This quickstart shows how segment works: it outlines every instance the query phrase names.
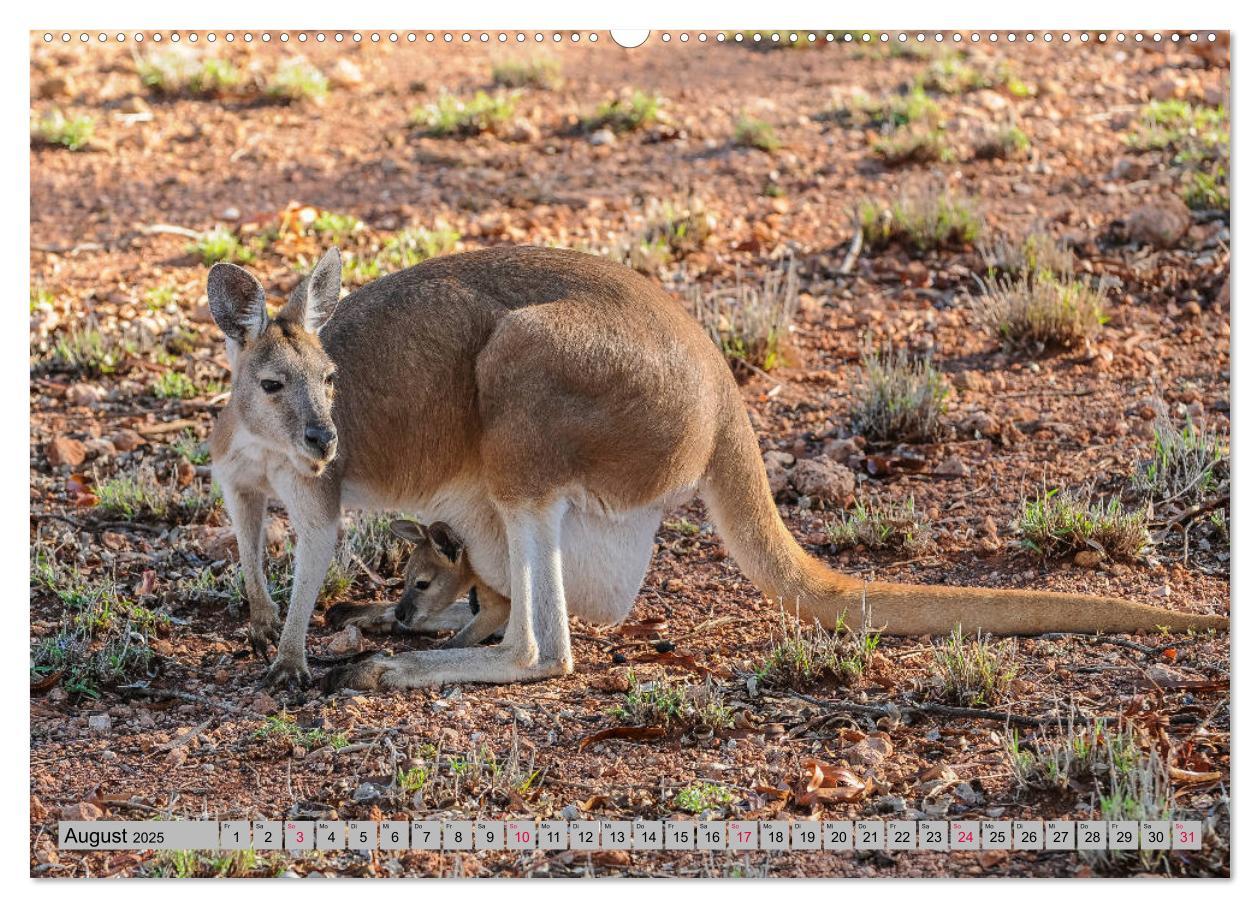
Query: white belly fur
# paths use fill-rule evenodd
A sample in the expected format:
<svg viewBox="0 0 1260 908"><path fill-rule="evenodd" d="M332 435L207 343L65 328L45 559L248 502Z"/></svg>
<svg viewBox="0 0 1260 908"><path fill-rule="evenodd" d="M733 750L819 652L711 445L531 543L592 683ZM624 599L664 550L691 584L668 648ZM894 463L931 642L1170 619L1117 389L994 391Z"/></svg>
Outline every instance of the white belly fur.
<svg viewBox="0 0 1260 908"><path fill-rule="evenodd" d="M591 507L579 496L565 514L562 532L562 564L566 604L569 614L599 624L613 625L625 619L633 606L651 558L655 534L666 509L689 496L691 490L685 490L661 502L628 511L611 512ZM464 539L472 568L486 585L502 595L510 597L507 544L501 521L484 489L468 485L452 486L443 489L424 502L392 503L370 500L350 488L343 489L343 503L348 507L359 507L371 510L400 510L414 515L423 522L445 521Z"/></svg>

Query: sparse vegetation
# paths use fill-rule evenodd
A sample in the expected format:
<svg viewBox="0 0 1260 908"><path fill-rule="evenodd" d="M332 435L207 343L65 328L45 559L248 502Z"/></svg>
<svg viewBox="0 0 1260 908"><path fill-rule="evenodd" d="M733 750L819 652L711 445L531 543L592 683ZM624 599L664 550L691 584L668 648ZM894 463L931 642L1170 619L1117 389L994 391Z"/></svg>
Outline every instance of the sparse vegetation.
<svg viewBox="0 0 1260 908"><path fill-rule="evenodd" d="M1036 275L1046 275L1052 278L1070 279L1075 270L1075 258L1071 251L1055 241L1053 237L1043 232L1031 232L1018 242L1002 234L992 240L982 240L978 245L978 252L990 275L1020 276L1025 274Z"/></svg>
<svg viewBox="0 0 1260 908"><path fill-rule="evenodd" d="M991 274L981 280L982 293L973 299L973 309L980 325L1009 349L1037 354L1047 349L1064 349L1076 347L1095 334L1106 321L1106 296L1083 280L1056 276L1043 270L1035 273L1026 272L1014 278Z"/></svg>
<svg viewBox="0 0 1260 908"><path fill-rule="evenodd" d="M740 117L736 124L734 136L734 143L739 146L758 149L769 153L777 150L783 145L772 125L767 122L748 117Z"/></svg>
<svg viewBox="0 0 1260 908"><path fill-rule="evenodd" d="M732 727L734 723L734 711L724 703L720 689L710 680L692 686L666 679L641 683L631 674L629 680L629 688L623 704L614 710L615 717L629 724L644 726L659 726L684 730L703 729L714 731Z"/></svg>
<svg viewBox="0 0 1260 908"><path fill-rule="evenodd" d="M176 95L213 96L229 94L241 85L244 76L231 61L213 57L201 57L187 49L172 47L138 59L136 65L138 75L144 85L156 94L172 96Z"/></svg>
<svg viewBox="0 0 1260 908"><path fill-rule="evenodd" d="M455 250L461 237L457 231L444 224L437 224L434 228L414 227L404 228L386 240L378 254L370 258L352 254L346 255L343 266L343 279L351 285L365 284L385 274L411 267L436 256L446 254Z"/></svg>
<svg viewBox="0 0 1260 908"><path fill-rule="evenodd" d="M232 230L220 226L204 233L188 245L187 251L197 255L205 266L221 262L226 262L238 264L246 264L253 261L256 256L256 250L246 243Z"/></svg>
<svg viewBox="0 0 1260 908"><path fill-rule="evenodd" d="M617 98L600 104L594 113L583 120L583 128L590 131L606 128L618 133L626 133L638 130L654 124L660 119L661 107L661 98L636 89L629 96Z"/></svg>
<svg viewBox="0 0 1260 908"><path fill-rule="evenodd" d="M783 363L793 320L799 306L799 284L794 263L789 261L778 269L768 271L760 287L737 282L733 288L720 288L704 293L692 291L692 312L730 362L741 361L765 371L772 370Z"/></svg>
<svg viewBox="0 0 1260 908"><path fill-rule="evenodd" d="M718 783L700 780L692 783L678 792L675 798L675 804L679 809L692 814L700 814L709 811L717 811L734 801L734 796L728 787Z"/></svg>
<svg viewBox="0 0 1260 908"><path fill-rule="evenodd" d="M202 851L180 850L155 852L156 856L143 867L143 875L150 878L230 878L276 876L284 867L284 857L279 854L244 849L235 851Z"/></svg>
<svg viewBox="0 0 1260 908"><path fill-rule="evenodd" d="M168 370L161 373L153 383L152 388L153 394L157 397L167 399L188 399L198 395L199 390L194 382L186 373Z"/></svg>
<svg viewBox="0 0 1260 908"><path fill-rule="evenodd" d="M877 497L870 500L859 497L850 511L842 513L826 526L826 533L832 544L840 548L862 546L872 550L888 550L914 553L931 548L930 528L925 517L916 510L914 499L912 495L900 503L886 502Z"/></svg>
<svg viewBox="0 0 1260 908"><path fill-rule="evenodd" d="M35 544L31 550L31 590L55 597L61 610L60 627L54 633L33 639L31 648L30 671L33 679L49 679L55 675L57 683L68 692L94 698L107 686L144 676L156 658L150 644L153 635L166 628L169 619L140 606L122 594L118 582L111 578L90 580L78 566L61 562L56 551L43 544Z"/></svg>
<svg viewBox="0 0 1260 908"><path fill-rule="evenodd" d="M101 514L126 520L141 520L148 519L188 521L198 516L203 516L218 506L219 498L217 491L196 483L181 491L174 479L166 483L159 481L151 468L142 467L132 472L124 473L97 482L94 490L98 500L96 507Z"/></svg>
<svg viewBox="0 0 1260 908"><path fill-rule="evenodd" d="M265 719L262 726L253 733L256 739L281 740L293 747L300 747L310 750L327 746L337 751L350 745L349 737L343 732L330 732L322 727L300 727L292 714L282 711Z"/></svg>
<svg viewBox="0 0 1260 908"><path fill-rule="evenodd" d="M531 88L547 90L557 90L563 83L559 61L551 57L534 57L526 59L503 60L492 67L492 79L495 85L508 88Z"/></svg>
<svg viewBox="0 0 1260 908"><path fill-rule="evenodd" d="M363 223L357 218L348 214L343 214L327 211L321 211L310 224L310 230L318 236L334 243L342 243L364 229Z"/></svg>
<svg viewBox="0 0 1260 908"><path fill-rule="evenodd" d="M1189 419L1181 429L1173 425L1165 406L1160 406L1154 425L1154 439L1151 457L1139 462L1130 480L1131 486L1160 506L1170 506L1180 509L1200 503L1219 490L1229 477L1228 453L1224 444L1214 433L1198 430Z"/></svg>
<svg viewBox="0 0 1260 908"><path fill-rule="evenodd" d="M40 364L41 370L77 373L87 376L107 375L117 372L127 358L136 354L135 346L104 334L97 329L88 327L59 334L48 355Z"/></svg>
<svg viewBox="0 0 1260 908"><path fill-rule="evenodd" d="M860 680L867 669L879 643L879 634L866 626L851 631L842 620L830 632L817 622L809 627L783 614L781 618L780 633L764 663L757 673L758 680L764 684L792 689L805 689L828 680L843 686L850 686Z"/></svg>
<svg viewBox="0 0 1260 908"><path fill-rule="evenodd" d="M1143 112L1138 130L1128 136L1126 141L1130 146L1140 150L1156 150L1171 149L1176 152L1176 162L1216 158L1227 151L1230 137L1227 112L1223 106L1212 107L1193 104L1183 100L1152 101Z"/></svg>
<svg viewBox="0 0 1260 908"><path fill-rule="evenodd" d="M858 209L858 220L863 233L863 241L867 248L877 251L898 244L920 251L959 246L974 242L982 233L983 221L973 203L968 199L927 191L906 193L900 200L888 206L869 200L862 202Z"/></svg>
<svg viewBox="0 0 1260 908"><path fill-rule="evenodd" d="M886 137L876 140L871 151L889 166L953 161L957 156L944 130L938 128L909 125L899 127Z"/></svg>
<svg viewBox="0 0 1260 908"><path fill-rule="evenodd" d="M411 116L412 125L419 127L428 135L436 137L465 137L497 132L503 128L514 114L517 100L515 95L501 93L492 95L479 90L472 98L463 99L447 94L441 94L436 101L414 111Z"/></svg>
<svg viewBox="0 0 1260 908"><path fill-rule="evenodd" d="M1188 207L1197 210L1209 210L1229 212L1231 208L1230 199L1230 184L1228 167L1218 162L1207 168L1195 168L1187 170L1182 191L1182 196Z"/></svg>
<svg viewBox="0 0 1260 908"><path fill-rule="evenodd" d="M943 432L943 421L950 384L926 359L911 360L903 349L895 353L887 349L881 353L868 351L863 356L852 413L853 431L873 441L917 442L934 440Z"/></svg>
<svg viewBox="0 0 1260 908"><path fill-rule="evenodd" d="M88 115L68 116L59 109L54 108L33 123L31 129L32 139L43 144L63 147L71 151L84 150L90 144L95 132L95 120Z"/></svg>
<svg viewBox="0 0 1260 908"><path fill-rule="evenodd" d="M1103 502L1090 503L1085 494L1049 489L1024 504L1015 522L1015 527L1024 548L1046 558L1067 555L1091 549L1113 559L1129 561L1136 560L1151 543L1144 512L1126 510L1118 498L1113 498Z"/></svg>
<svg viewBox="0 0 1260 908"><path fill-rule="evenodd" d="M997 706L1004 701L1016 674L1016 656L1015 641L1011 639L996 644L986 635L970 640L965 639L960 626L942 643L933 647L935 674L932 681L936 694L949 703L967 707Z"/></svg>
<svg viewBox="0 0 1260 908"><path fill-rule="evenodd" d="M935 124L940 118L940 106L918 86L902 93L891 93L876 99L864 94L855 95L820 115L818 119L843 123L860 119L870 125L891 130L921 121Z"/></svg>
<svg viewBox="0 0 1260 908"><path fill-rule="evenodd" d="M981 133L975 144L973 151L976 158L981 160L1014 159L1027 157L1031 147L1031 142L1026 134L1017 126L1009 126L987 130Z"/></svg>
<svg viewBox="0 0 1260 908"><path fill-rule="evenodd" d="M318 68L301 57L292 57L279 64L266 84L266 94L273 99L286 102L321 101L329 92L329 80Z"/></svg>

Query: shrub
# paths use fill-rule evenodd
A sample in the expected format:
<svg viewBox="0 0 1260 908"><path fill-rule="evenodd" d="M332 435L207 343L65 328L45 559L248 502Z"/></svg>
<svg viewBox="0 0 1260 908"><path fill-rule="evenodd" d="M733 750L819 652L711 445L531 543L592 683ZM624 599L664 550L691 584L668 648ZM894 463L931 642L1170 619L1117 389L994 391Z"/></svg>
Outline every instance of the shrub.
<svg viewBox="0 0 1260 908"><path fill-rule="evenodd" d="M874 441L896 441L909 442L930 441L940 436L944 427L942 421L950 388L948 381L926 360L910 361L903 349L894 354L889 350L879 354L868 352L863 355L852 419L854 432Z"/></svg>
<svg viewBox="0 0 1260 908"><path fill-rule="evenodd" d="M468 137L488 133L496 133L507 123L515 112L516 96L505 94L491 95L479 90L472 98L465 100L444 93L434 102L413 112L411 116L412 125L421 127L427 135L438 137Z"/></svg>
<svg viewBox="0 0 1260 908"><path fill-rule="evenodd" d="M779 149L782 145L773 127L768 122L746 117L740 117L735 127L734 141L737 146L754 148L767 152L773 152Z"/></svg>
<svg viewBox="0 0 1260 908"><path fill-rule="evenodd" d="M137 61L137 73L144 85L158 95L179 95L210 96L228 94L242 83L242 73L229 61L217 58L200 58L183 48L170 48L164 51L151 54Z"/></svg>
<svg viewBox="0 0 1260 908"><path fill-rule="evenodd" d="M1082 280L1059 277L1044 272L1025 273L1016 278L991 275L981 280L982 294L973 300L973 309L981 325L1008 349L1039 353L1049 348L1071 349L1092 337L1106 321L1105 295Z"/></svg>
<svg viewBox="0 0 1260 908"><path fill-rule="evenodd" d="M691 302L692 312L730 362L742 361L764 371L772 370L783 363L791 328L799 303L799 284L794 263L789 261L781 268L768 270L760 287L738 281L733 288L717 289L707 292L693 291Z"/></svg>
<svg viewBox="0 0 1260 908"><path fill-rule="evenodd" d="M990 275L1001 274L1011 276L1030 274L1070 279L1075 269L1075 258L1071 251L1060 245L1049 234L1033 231L1017 242L1004 235L992 241L982 241L978 247L978 252Z"/></svg>
<svg viewBox="0 0 1260 908"><path fill-rule="evenodd" d="M810 626L804 626L798 621L790 621L784 614L781 618L780 637L774 643L764 663L757 673L759 682L791 689L803 689L828 680L847 687L862 679L879 643L879 634L864 626L856 630L849 630L841 619L830 632L817 622Z"/></svg>
<svg viewBox="0 0 1260 908"><path fill-rule="evenodd" d="M165 399L188 399L198 395L199 389L189 376L185 373L168 370L159 375L152 385L152 392L157 397Z"/></svg>
<svg viewBox="0 0 1260 908"><path fill-rule="evenodd" d="M1092 549L1112 558L1131 561L1137 559L1151 543L1144 512L1127 511L1118 499L1113 498L1103 503L1090 503L1084 494L1050 489L1024 504L1014 525L1023 547L1043 557L1056 557Z"/></svg>
<svg viewBox="0 0 1260 908"><path fill-rule="evenodd" d="M832 544L840 548L863 546L869 549L917 552L931 548L930 528L924 516L917 512L913 496L900 503L886 503L877 497L872 502L859 497L851 511L841 513L838 518L827 525L826 532Z"/></svg>
<svg viewBox="0 0 1260 908"><path fill-rule="evenodd" d="M83 328L60 334L47 357L40 362L41 369L79 373L91 376L112 374L118 371L124 361L136 352L135 345L105 335L93 328Z"/></svg>
<svg viewBox="0 0 1260 908"><path fill-rule="evenodd" d="M872 147L873 153L887 164L893 166L916 163L950 162L956 158L956 153L950 145L944 131L938 128L927 128L911 125L899 127L886 137L876 141Z"/></svg>
<svg viewBox="0 0 1260 908"><path fill-rule="evenodd" d="M53 108L31 126L31 138L43 144L63 147L72 151L80 151L87 147L93 137L95 129L95 121L91 116L83 115L68 118L60 109Z"/></svg>
<svg viewBox="0 0 1260 908"><path fill-rule="evenodd" d="M978 159L984 160L1026 158L1031 148L1031 143L1027 135L1017 127L1012 125L1002 128L989 130L983 133L977 141L974 148L974 156Z"/></svg>
<svg viewBox="0 0 1260 908"><path fill-rule="evenodd" d="M202 234L187 246L187 251L197 255L205 266L220 262L227 262L239 264L246 264L254 260L256 253L253 247L243 242L236 233L225 227L217 227Z"/></svg>
<svg viewBox="0 0 1260 908"><path fill-rule="evenodd" d="M1214 433L1199 431L1190 420L1179 431L1172 423L1162 402L1155 421L1152 456L1138 463L1129 481L1134 489L1162 505L1169 505L1179 509L1200 503L1217 491L1229 476L1228 453L1223 443Z"/></svg>
<svg viewBox="0 0 1260 908"><path fill-rule="evenodd" d="M993 644L987 635L966 641L959 625L942 645L933 645L935 673L932 683L941 698L956 705L967 707L995 706L1005 700L1016 674L1015 660L1016 652L1014 640L1009 639L999 644Z"/></svg>
<svg viewBox="0 0 1260 908"><path fill-rule="evenodd" d="M551 90L559 88L563 82L559 61L550 57L538 57L529 59L501 61L492 67L492 80L496 85L508 88L533 88Z"/></svg>
<svg viewBox="0 0 1260 908"><path fill-rule="evenodd" d="M654 682L641 683L631 674L629 681L630 685L623 704L614 710L614 715L622 721L637 725L651 725L688 730L699 729L718 730L732 727L734 723L734 711L724 704L720 690L711 680L695 685L688 685L664 679Z"/></svg>
<svg viewBox="0 0 1260 908"><path fill-rule="evenodd" d="M292 57L281 63L268 81L266 91L268 96L279 101L294 102L309 100L322 100L329 92L329 80L320 70L301 57Z"/></svg>
<svg viewBox="0 0 1260 908"><path fill-rule="evenodd" d="M920 251L964 245L976 240L982 229L982 219L969 199L957 199L946 194L923 191L904 195L899 201L887 207L867 199L858 208L858 220L863 233L863 241L867 248L877 251L894 244L904 245Z"/></svg>
<svg viewBox="0 0 1260 908"><path fill-rule="evenodd" d="M640 90L636 90L627 97L618 98L601 103L594 113L583 120L583 128L590 131L606 128L618 133L631 132L656 123L660 118L661 99Z"/></svg>
<svg viewBox="0 0 1260 908"><path fill-rule="evenodd" d="M847 122L860 119L870 125L892 129L908 125L923 120L934 123L940 119L940 110L938 104L924 92L922 88L917 86L904 93L892 93L876 99L864 94L855 95L847 103L843 103L821 114L818 118L825 121Z"/></svg>
<svg viewBox="0 0 1260 908"><path fill-rule="evenodd" d="M708 811L714 811L726 806L735 799L728 786L708 781L696 781L679 791L675 798L675 803L678 808L689 813L698 814Z"/></svg>

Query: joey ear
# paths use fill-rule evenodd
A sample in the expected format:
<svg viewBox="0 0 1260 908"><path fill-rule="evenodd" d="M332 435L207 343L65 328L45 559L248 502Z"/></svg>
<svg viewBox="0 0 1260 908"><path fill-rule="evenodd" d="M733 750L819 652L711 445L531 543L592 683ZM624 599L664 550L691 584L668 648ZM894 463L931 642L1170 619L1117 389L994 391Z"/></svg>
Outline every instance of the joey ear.
<svg viewBox="0 0 1260 908"><path fill-rule="evenodd" d="M389 528L393 535L403 540L417 544L424 542L428 538L424 527L412 520L404 519L396 519L391 521Z"/></svg>
<svg viewBox="0 0 1260 908"><path fill-rule="evenodd" d="M217 263L210 269L207 280L207 293L212 317L228 339L242 345L258 337L266 327L268 320L263 287L253 275L239 266L227 263Z"/></svg>
<svg viewBox="0 0 1260 908"><path fill-rule="evenodd" d="M323 256L309 275L301 280L292 293L282 312L287 319L301 323L309 333L317 333L332 314L340 297L342 260L339 249L333 246Z"/></svg>
<svg viewBox="0 0 1260 908"><path fill-rule="evenodd" d="M435 550L445 559L453 564L458 562L464 550L463 542L445 522L436 522L430 526L428 530L430 542Z"/></svg>

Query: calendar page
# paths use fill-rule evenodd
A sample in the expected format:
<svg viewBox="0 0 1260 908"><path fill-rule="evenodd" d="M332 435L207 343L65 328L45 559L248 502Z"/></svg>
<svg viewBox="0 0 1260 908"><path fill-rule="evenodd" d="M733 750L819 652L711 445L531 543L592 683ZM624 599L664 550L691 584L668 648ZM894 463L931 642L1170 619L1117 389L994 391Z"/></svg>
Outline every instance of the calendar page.
<svg viewBox="0 0 1260 908"><path fill-rule="evenodd" d="M29 34L30 876L41 878L511 878L1230 877L1231 44L1228 30L692 28L300 28L284 28L37 28Z"/></svg>

